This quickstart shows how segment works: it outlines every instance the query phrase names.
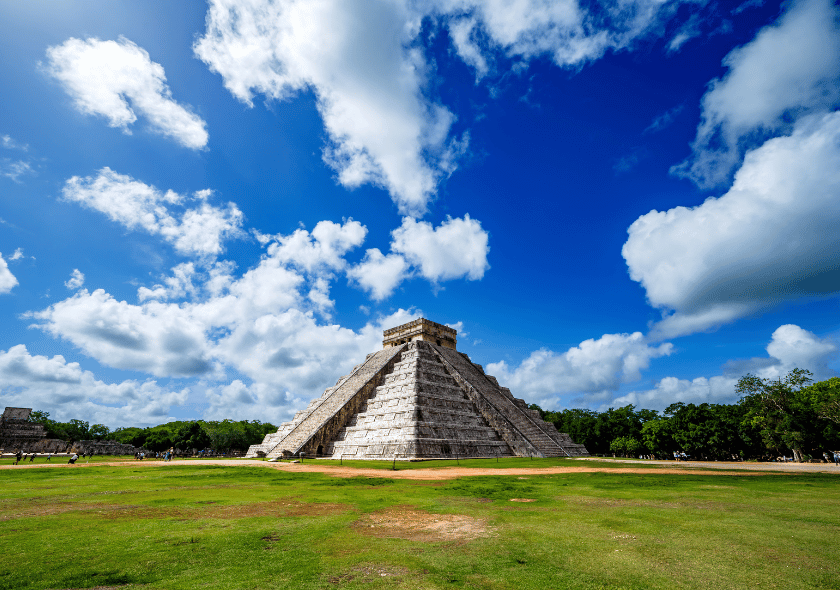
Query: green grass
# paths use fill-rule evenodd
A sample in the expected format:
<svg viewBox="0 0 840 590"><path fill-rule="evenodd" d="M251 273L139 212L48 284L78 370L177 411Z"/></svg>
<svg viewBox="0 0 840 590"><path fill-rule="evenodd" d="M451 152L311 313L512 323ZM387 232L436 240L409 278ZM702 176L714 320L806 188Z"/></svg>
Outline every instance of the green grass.
<svg viewBox="0 0 840 590"><path fill-rule="evenodd" d="M610 472L562 474L520 477L504 474L443 481L408 481L389 478L385 461L381 477L341 479L322 474L290 473L261 467L196 465L93 467L81 469L3 470L0 474L0 589L25 590L106 587L157 589L402 588L554 589L734 588L840 588L840 482L835 475L813 474L712 475ZM464 539L406 534L367 525L371 518L401 511L429 515L430 520L469 518L485 536ZM509 460L508 466L557 465L559 460ZM434 466L430 463L397 463L400 469ZM511 498L532 499L529 503L510 502Z"/></svg>

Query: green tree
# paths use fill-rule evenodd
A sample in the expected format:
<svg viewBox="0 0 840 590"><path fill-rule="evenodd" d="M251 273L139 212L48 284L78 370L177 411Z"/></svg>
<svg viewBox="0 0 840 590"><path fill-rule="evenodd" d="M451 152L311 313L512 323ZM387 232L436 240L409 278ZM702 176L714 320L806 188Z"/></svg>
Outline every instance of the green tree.
<svg viewBox="0 0 840 590"><path fill-rule="evenodd" d="M828 380L816 383L807 388L803 393L808 399L820 418L831 421L836 424L840 424L840 378L835 377Z"/></svg>
<svg viewBox="0 0 840 590"><path fill-rule="evenodd" d="M211 446L211 440L200 422L196 421L184 424L178 431L175 440L175 447L182 449L203 449Z"/></svg>
<svg viewBox="0 0 840 590"><path fill-rule="evenodd" d="M808 395L802 391L812 380L810 371L796 368L783 377L776 379L763 379L751 374L741 377L735 389L742 396L741 403L746 409L745 421L758 430L767 449L781 453L786 448L791 450L796 461L802 462L804 454L803 450L810 447L813 421L817 418Z"/></svg>
<svg viewBox="0 0 840 590"><path fill-rule="evenodd" d="M616 454L618 454L624 457L633 456L638 452L641 447L639 441L631 437L619 437L610 442L610 451Z"/></svg>
<svg viewBox="0 0 840 590"><path fill-rule="evenodd" d="M652 454L659 458L669 457L676 447L671 430L670 420L666 417L645 422L641 431L641 440L645 447Z"/></svg>
<svg viewBox="0 0 840 590"><path fill-rule="evenodd" d="M107 439L111 433L110 429L106 426L102 424L95 424L89 428L89 432L90 436L95 440L99 441Z"/></svg>

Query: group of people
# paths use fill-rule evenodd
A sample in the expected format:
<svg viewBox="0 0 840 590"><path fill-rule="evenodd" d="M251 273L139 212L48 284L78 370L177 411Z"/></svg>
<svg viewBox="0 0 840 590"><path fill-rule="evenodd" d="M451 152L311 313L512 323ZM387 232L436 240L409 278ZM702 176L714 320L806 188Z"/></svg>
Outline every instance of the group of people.
<svg viewBox="0 0 840 590"><path fill-rule="evenodd" d="M674 460L679 461L687 461L690 459L690 455L689 455L682 451L675 451L673 452Z"/></svg>
<svg viewBox="0 0 840 590"><path fill-rule="evenodd" d="M18 450L14 455L15 459L14 465L18 465L21 461L25 461L28 456L28 462L33 463L34 461L39 455L38 453L23 453L22 450ZM69 464L73 464L80 458L79 454L74 452L68 461ZM82 451L81 458L88 457L88 458L92 457L96 454L93 450L86 453ZM54 453L50 452L45 454L40 454L45 458L47 462L51 462Z"/></svg>
<svg viewBox="0 0 840 590"><path fill-rule="evenodd" d="M835 466L840 466L840 451L834 451L830 454L827 452L823 453L826 462L834 462Z"/></svg>
<svg viewBox="0 0 840 590"><path fill-rule="evenodd" d="M33 462L38 455L37 453L26 454L19 450L15 453L15 461L14 465L18 465L22 460L25 461L26 457L29 456L29 463ZM53 453L49 453L45 455L47 460L47 461L51 461Z"/></svg>
<svg viewBox="0 0 840 590"><path fill-rule="evenodd" d="M143 460L147 458L152 459L158 459L163 458L164 461L170 461L174 456L174 450L175 449L171 448L163 453L159 452L152 452L148 453L148 455L146 451L139 451L134 454L134 458L137 460Z"/></svg>

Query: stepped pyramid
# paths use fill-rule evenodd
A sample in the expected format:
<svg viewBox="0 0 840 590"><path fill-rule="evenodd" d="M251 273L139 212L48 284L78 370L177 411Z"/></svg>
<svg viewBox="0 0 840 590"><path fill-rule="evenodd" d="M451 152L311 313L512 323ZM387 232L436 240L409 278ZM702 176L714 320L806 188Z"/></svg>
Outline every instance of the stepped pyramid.
<svg viewBox="0 0 840 590"><path fill-rule="evenodd" d="M589 455L585 447L574 443L567 434L560 433L522 400L516 398L493 377L485 374L481 365L472 363L467 355L456 350L457 331L424 318L384 331L383 349L367 356L365 361L310 403L308 407L248 451L247 457L279 457L303 454L350 459L426 459L511 456L568 457Z"/></svg>

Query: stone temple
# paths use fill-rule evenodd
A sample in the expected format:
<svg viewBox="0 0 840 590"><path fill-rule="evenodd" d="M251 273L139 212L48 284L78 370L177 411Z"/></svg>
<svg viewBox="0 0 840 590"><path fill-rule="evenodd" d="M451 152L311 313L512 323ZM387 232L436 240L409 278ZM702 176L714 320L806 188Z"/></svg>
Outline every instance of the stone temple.
<svg viewBox="0 0 840 590"><path fill-rule="evenodd" d="M516 398L478 365L456 349L457 333L455 329L424 319L419 319L385 331L382 350L371 354L361 363L274 433L267 435L261 444L250 446L247 457L287 457L299 454L351 459L440 459L526 456L537 457L571 457L589 455L584 446L574 443L568 435L557 431L553 424L543 421L538 412L529 409L524 401Z"/></svg>

